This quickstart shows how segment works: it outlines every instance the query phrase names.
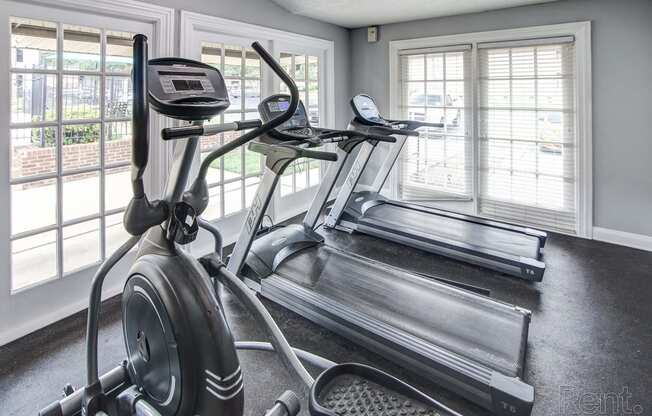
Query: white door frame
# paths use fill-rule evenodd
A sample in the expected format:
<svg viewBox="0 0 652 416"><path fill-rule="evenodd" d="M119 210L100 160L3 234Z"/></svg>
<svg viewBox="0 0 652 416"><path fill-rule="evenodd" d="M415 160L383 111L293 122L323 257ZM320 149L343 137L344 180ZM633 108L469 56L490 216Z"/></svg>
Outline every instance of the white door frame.
<svg viewBox="0 0 652 416"><path fill-rule="evenodd" d="M150 41L149 46L150 56L164 56L174 54L174 10L131 0L47 0L15 2L0 0L0 21L6 22L0 28L0 37L5 53L0 54L0 85L9 86L10 46L9 17L13 16L99 26L130 31L142 31L146 26ZM11 293L10 238L11 219L9 210L3 210L0 222L0 255L2 259L0 269L0 346L42 327L86 308L88 304L88 293L91 279L98 266L88 267L58 279L51 280L27 289ZM165 177L167 170L162 162L164 149L153 139L151 145L148 187L154 197L161 191L162 184L161 177ZM126 273L130 264L129 259L125 259L109 276L103 298L114 296L121 291ZM7 140L5 150L0 153L0 199L10 201L9 185L11 160ZM0 101L0 125L5 137L9 137L10 98ZM152 117L151 131L155 132L163 126L158 117ZM81 21L81 14L86 20L91 14L94 21Z"/></svg>

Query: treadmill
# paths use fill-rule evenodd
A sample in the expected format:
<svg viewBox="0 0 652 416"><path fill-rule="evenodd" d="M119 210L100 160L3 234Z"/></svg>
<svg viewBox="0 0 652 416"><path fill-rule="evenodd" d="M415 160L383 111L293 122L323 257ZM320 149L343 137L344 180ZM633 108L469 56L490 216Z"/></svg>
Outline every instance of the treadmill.
<svg viewBox="0 0 652 416"><path fill-rule="evenodd" d="M417 128L426 126L442 128L444 124L423 123L415 121L395 121L382 118L373 99L366 94L355 95L350 102L356 117L350 122L349 128L358 131L393 135L396 139L377 173L374 181L369 190L354 192L364 170L376 147L372 141L364 143L325 220L325 226L351 232L359 232L495 270L530 281L541 281L545 270L545 264L542 260L542 251L548 235L543 231L411 203L391 200L379 194L406 141L409 136L418 136Z"/></svg>
<svg viewBox="0 0 652 416"><path fill-rule="evenodd" d="M249 145L249 150L266 155L264 174L228 264L228 269L239 276L260 295L413 371L426 381L436 383L499 415L530 415L533 403L534 388L522 380L531 312L518 307L342 250L326 244L323 237L314 230L320 215L352 149L362 143L393 142L396 138L353 131L321 130L310 126L301 102L293 118ZM288 166L299 157L333 161L321 183L312 205L301 224L293 224L258 235L262 221L280 177ZM287 107L291 97L277 94L262 101L258 108L263 120L274 119ZM336 153L312 150L328 142L337 143Z"/></svg>

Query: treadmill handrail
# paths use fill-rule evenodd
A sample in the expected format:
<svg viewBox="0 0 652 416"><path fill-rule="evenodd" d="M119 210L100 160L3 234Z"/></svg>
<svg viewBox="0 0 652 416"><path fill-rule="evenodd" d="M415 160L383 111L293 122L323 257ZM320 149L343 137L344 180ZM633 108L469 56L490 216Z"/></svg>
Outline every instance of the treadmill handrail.
<svg viewBox="0 0 652 416"><path fill-rule="evenodd" d="M444 123L436 123L424 122L413 120L385 120L392 124L405 125L407 129L411 130L415 130L419 128L425 127L438 128L444 128Z"/></svg>

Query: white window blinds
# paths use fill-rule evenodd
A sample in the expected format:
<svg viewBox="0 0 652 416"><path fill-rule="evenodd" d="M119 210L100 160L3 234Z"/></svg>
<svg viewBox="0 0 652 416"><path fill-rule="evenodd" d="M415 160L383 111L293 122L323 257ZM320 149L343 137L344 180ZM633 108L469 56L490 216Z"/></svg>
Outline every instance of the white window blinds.
<svg viewBox="0 0 652 416"><path fill-rule="evenodd" d="M445 124L443 128L423 129L419 138L408 138L402 153L399 169L399 197L404 200L432 200L444 197L458 197L468 198L472 193L472 149L470 121L471 95L471 44L437 48L400 51L400 80L401 92L400 109L402 118Z"/></svg>
<svg viewBox="0 0 652 416"><path fill-rule="evenodd" d="M478 145L479 212L483 215L570 232L576 232L576 162L576 150L574 82L575 54L573 38L565 38L478 44L479 76Z"/></svg>

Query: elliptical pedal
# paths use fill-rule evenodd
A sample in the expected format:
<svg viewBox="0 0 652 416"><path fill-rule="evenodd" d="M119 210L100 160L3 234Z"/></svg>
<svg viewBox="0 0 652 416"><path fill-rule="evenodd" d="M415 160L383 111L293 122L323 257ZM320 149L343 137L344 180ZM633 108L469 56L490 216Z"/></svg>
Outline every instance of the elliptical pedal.
<svg viewBox="0 0 652 416"><path fill-rule="evenodd" d="M324 372L315 380L310 395L310 415L315 416L355 416L372 415L395 416L461 416L456 412L409 385L388 374L369 366L351 363L335 365Z"/></svg>

